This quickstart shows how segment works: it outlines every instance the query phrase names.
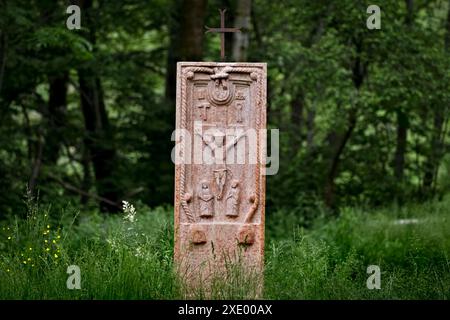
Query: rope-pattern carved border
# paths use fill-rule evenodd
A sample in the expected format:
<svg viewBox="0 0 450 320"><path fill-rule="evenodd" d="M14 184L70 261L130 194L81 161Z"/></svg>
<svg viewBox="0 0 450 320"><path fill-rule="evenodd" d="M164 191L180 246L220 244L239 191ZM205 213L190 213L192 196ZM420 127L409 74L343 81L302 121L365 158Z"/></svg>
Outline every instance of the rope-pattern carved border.
<svg viewBox="0 0 450 320"><path fill-rule="evenodd" d="M186 130L187 126L187 83L188 79L193 79L195 72L202 72L211 74L214 72L212 68L200 67L189 67L184 70L182 75L181 94L181 128ZM180 190L178 190L178 194L180 194L181 198L180 202L183 209L187 217L189 222L195 222L194 216L192 214L186 200L185 195L186 166L185 161L185 153L184 155L185 147L185 140L182 136L182 140L180 146L180 156L183 161L180 170Z"/></svg>
<svg viewBox="0 0 450 320"><path fill-rule="evenodd" d="M256 139L257 147L256 145L257 155L257 162L255 166L255 191L254 196L253 203L246 215L244 222L246 223L250 223L259 205L260 199L260 170L261 162L260 151L261 153L260 144L260 137L261 121L262 109L261 111L262 103L261 99L262 95L262 75L259 69L251 68L233 68L227 72L242 73L249 73L252 80L256 80L257 88L257 95L256 99L258 112L256 118Z"/></svg>

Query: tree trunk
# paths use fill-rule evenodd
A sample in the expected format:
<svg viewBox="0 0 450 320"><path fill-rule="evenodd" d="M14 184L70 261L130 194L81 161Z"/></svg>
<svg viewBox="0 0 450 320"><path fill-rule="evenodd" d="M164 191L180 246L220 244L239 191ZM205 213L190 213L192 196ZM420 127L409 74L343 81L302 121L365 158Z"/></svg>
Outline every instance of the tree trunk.
<svg viewBox="0 0 450 320"><path fill-rule="evenodd" d="M79 70L79 81L81 96L81 106L84 119L86 132L84 141L90 155L90 159L93 165L97 190L99 196L110 200L115 203L119 203L119 196L120 192L114 180L113 176L116 166L116 151L112 142L113 138L111 132L103 97L102 89L100 79L87 70ZM100 209L104 212L114 212L118 211L118 207L105 202L100 202Z"/></svg>
<svg viewBox="0 0 450 320"><path fill-rule="evenodd" d="M397 124L396 147L394 165L394 174L398 182L403 182L405 163L405 156L407 144L408 128L408 115L401 110L397 110ZM414 16L414 0L405 0L407 11L405 18L405 23L408 28L412 27Z"/></svg>
<svg viewBox="0 0 450 320"><path fill-rule="evenodd" d="M427 160L425 164L425 172L423 181L424 193L429 194L435 181L434 180L437 175L437 171L439 166L441 154L441 137L442 131L444 127L444 116L442 110L435 110L434 114L432 135L430 143L430 153Z"/></svg>
<svg viewBox="0 0 450 320"><path fill-rule="evenodd" d="M340 161L341 156L356 126L356 110L352 110L349 114L348 121L348 126L346 130L343 135L335 137L336 138L330 140L331 147L335 148L335 151L333 153L328 172L326 179L324 197L325 204L328 208L332 209L336 209L336 194L335 179L338 173L338 168ZM335 142L337 145L334 147Z"/></svg>
<svg viewBox="0 0 450 320"><path fill-rule="evenodd" d="M239 6L239 2L242 0L237 1L229 0L221 0L217 2L218 8L222 8L227 10L225 16L225 27L240 27L234 25L236 17L235 12L236 14L236 6ZM233 45L234 33L225 33L225 61L228 61L233 58ZM219 12L218 10L213 10L213 14L218 18L218 24L213 27L219 27L220 23ZM218 48L217 60L219 59L220 49ZM218 38L219 36L217 33L216 35Z"/></svg>
<svg viewBox="0 0 450 320"><path fill-rule="evenodd" d="M307 126L307 137L306 135L307 145L308 151L311 151L314 145L315 125L315 117L316 113L315 108L316 108L316 104L314 103L309 109L307 113L306 128Z"/></svg>
<svg viewBox="0 0 450 320"><path fill-rule="evenodd" d="M247 61L249 42L249 31L251 23L251 14L252 0L243 0L238 2L236 12L236 16L233 27L241 28L241 32L233 34L233 41L232 56L234 61L242 62Z"/></svg>
<svg viewBox="0 0 450 320"><path fill-rule="evenodd" d="M170 41L168 53L165 96L170 101L174 101L176 96L176 63L179 61L200 61L203 56L203 43L205 27L205 18L206 14L207 0L183 0L181 5L175 3L174 11L174 15L170 24Z"/></svg>
<svg viewBox="0 0 450 320"><path fill-rule="evenodd" d="M0 97L2 96L1 94L3 85L3 81L5 73L6 64L7 52L7 35L5 32L0 30Z"/></svg>
<svg viewBox="0 0 450 320"><path fill-rule="evenodd" d="M407 13L405 21L407 26L412 26L414 17L414 0L405 0L406 7L407 9Z"/></svg>
<svg viewBox="0 0 450 320"><path fill-rule="evenodd" d="M28 192L32 195L36 194L35 193L35 189L37 184L41 169L43 156L44 141L42 139L40 134L38 134L37 140L38 138L36 149L36 155L32 165L31 171L31 175L28 184Z"/></svg>
<svg viewBox="0 0 450 320"><path fill-rule="evenodd" d="M305 107L304 105L305 99L303 93L300 89L300 92L294 96L290 104L291 108L291 122L293 130L292 130L291 134L293 145L297 145L300 146L302 135L302 129L304 121L304 111ZM292 151L297 151L296 149Z"/></svg>
<svg viewBox="0 0 450 320"><path fill-rule="evenodd" d="M50 164L56 164L58 158L61 145L61 138L65 124L65 120L67 105L67 86L69 77L68 72L63 72L61 75L49 77L49 97L47 115L47 120L48 124L46 137L45 138L44 161Z"/></svg>
<svg viewBox="0 0 450 320"><path fill-rule="evenodd" d="M308 149L312 146L312 142L314 133L315 110L313 110L316 106L311 106L307 109L306 96L303 88L299 87L291 102L291 122L293 130L292 129L291 135L292 139L295 144L300 146L301 139L305 136L302 131L305 122L304 115L306 111L307 116L306 125L308 130L306 134L307 143ZM310 48L319 41L325 28L325 23L323 15L311 29L308 36L304 42L304 48ZM327 14L333 5L329 5L325 11Z"/></svg>
<svg viewBox="0 0 450 320"><path fill-rule="evenodd" d="M394 170L394 174L398 182L400 182L403 180L405 163L405 156L407 144L408 126L408 117L403 111L399 110L397 113L397 131L395 159Z"/></svg>
<svg viewBox="0 0 450 320"><path fill-rule="evenodd" d="M357 55L352 65L352 78L354 86L356 90L356 96L353 101L351 110L349 110L347 121L348 125L345 131L341 134L332 131L331 136L336 136L335 138L330 140L330 149L333 150L329 167L325 182L324 193L324 200L327 207L334 210L336 209L335 178L337 177L339 164L340 164L341 156L356 126L357 119L358 97L359 90L362 85L367 74L367 63L361 60L361 56L363 52L362 39L357 39L355 42L356 51Z"/></svg>
<svg viewBox="0 0 450 320"><path fill-rule="evenodd" d="M101 81L94 66L90 64L89 65L81 66L78 71L80 96L80 103L84 119L85 129L85 135L84 142L90 156L94 171L97 193L100 197L105 198L116 204L120 202L120 191L114 179L114 172L116 168L116 151L105 105ZM84 25L89 28L89 40L95 48L96 38L95 24L90 11L92 8L92 0L87 0L83 1L79 1L84 17ZM99 204L102 212L117 212L119 209L117 205L112 205L102 200Z"/></svg>
<svg viewBox="0 0 450 320"><path fill-rule="evenodd" d="M83 170L83 176L81 184L81 189L86 191L90 190L92 185L91 170L91 166L90 159L91 159L88 148L87 147L86 140L85 138L84 143L82 149L82 155L81 162ZM81 194L80 197L80 201L83 206L87 204L89 199L90 198L85 195Z"/></svg>
<svg viewBox="0 0 450 320"><path fill-rule="evenodd" d="M423 181L423 192L425 195L429 194L433 194L436 188L436 181L443 152L444 144L443 138L445 125L445 114L448 107L435 106L434 110L433 123L433 128L430 145L430 153L425 164L425 171ZM450 0L448 0L448 6L445 37L444 41L445 44L444 49L446 54L450 53Z"/></svg>

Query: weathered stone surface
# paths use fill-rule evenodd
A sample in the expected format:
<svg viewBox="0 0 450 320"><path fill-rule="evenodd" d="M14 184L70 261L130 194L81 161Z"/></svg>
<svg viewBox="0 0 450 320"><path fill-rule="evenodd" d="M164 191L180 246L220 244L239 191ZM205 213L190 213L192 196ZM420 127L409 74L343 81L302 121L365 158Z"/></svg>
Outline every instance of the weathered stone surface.
<svg viewBox="0 0 450 320"><path fill-rule="evenodd" d="M181 163L176 164L175 199L175 260L181 274L188 282L205 281L214 274L226 272L225 262L235 261L239 258L245 267L262 271L264 250L265 160L265 132L261 130L266 128L266 63L241 63L179 62L177 72L177 93L176 128L188 130L177 140L176 154L181 158Z"/></svg>

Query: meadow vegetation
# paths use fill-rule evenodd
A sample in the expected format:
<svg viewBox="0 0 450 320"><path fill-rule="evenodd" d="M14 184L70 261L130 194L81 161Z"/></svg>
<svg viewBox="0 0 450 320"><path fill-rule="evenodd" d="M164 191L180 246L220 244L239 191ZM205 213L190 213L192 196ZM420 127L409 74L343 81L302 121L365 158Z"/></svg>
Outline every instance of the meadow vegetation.
<svg viewBox="0 0 450 320"><path fill-rule="evenodd" d="M441 201L402 207L371 210L344 208L339 217L330 219L325 212L314 221L312 227L305 229L293 217L289 222L289 214L281 212L268 213L265 261L266 261L263 298L272 299L450 299L450 196ZM151 210L140 204L130 216L130 207L121 215L105 215L94 212L80 212L70 206L60 211L37 201L29 200L27 204L27 219L20 219L16 215L2 222L0 229L0 299L175 299L185 297L178 280L173 271L173 208L161 207ZM240 273L230 272L230 279L214 287L212 298L247 299L252 289ZM81 290L69 290L66 286L67 276L66 272L68 265L79 265L81 272ZM366 286L368 265L380 265L381 273L381 290L368 290ZM197 298L205 298L199 293Z"/></svg>

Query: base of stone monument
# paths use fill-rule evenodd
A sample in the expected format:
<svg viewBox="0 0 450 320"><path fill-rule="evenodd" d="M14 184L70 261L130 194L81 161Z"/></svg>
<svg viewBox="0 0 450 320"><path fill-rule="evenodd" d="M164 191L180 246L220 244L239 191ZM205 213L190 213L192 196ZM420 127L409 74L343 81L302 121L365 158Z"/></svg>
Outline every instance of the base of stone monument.
<svg viewBox="0 0 450 320"><path fill-rule="evenodd" d="M176 254L175 258L178 263L177 273L183 285L186 296L192 298L200 296L206 297L215 297L221 293L217 292L232 284L238 287L244 283L247 291L246 298L251 299L260 298L262 293L263 271L263 263L262 240L254 236L260 224L220 223L197 223L193 224L187 223L181 223L177 231L179 239L184 239L178 243L179 247L175 249Z"/></svg>

